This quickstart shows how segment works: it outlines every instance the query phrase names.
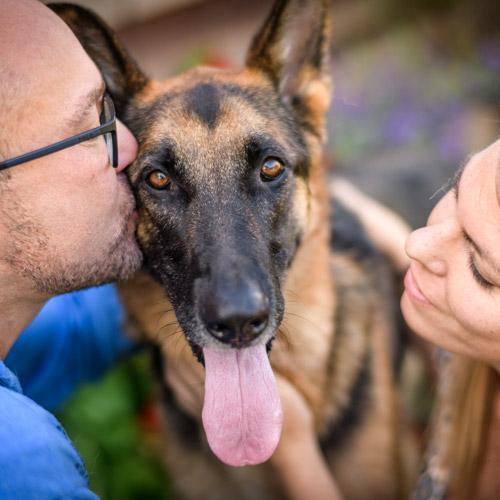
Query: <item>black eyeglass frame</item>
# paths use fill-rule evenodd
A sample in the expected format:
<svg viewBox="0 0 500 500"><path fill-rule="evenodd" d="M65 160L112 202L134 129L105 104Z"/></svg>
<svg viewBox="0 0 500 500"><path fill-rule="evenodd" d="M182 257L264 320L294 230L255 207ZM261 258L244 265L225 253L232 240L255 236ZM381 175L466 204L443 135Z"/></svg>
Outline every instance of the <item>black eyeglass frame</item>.
<svg viewBox="0 0 500 500"><path fill-rule="evenodd" d="M113 150L111 156L107 143L108 155L114 168L118 167L118 149L116 127L116 114L113 100L106 92L103 96L103 105L108 104L112 118L108 122L103 124L88 131L81 133L69 138L31 152L4 161L0 161L0 171L8 168L40 158L81 143L92 139L101 135L111 134L112 146Z"/></svg>

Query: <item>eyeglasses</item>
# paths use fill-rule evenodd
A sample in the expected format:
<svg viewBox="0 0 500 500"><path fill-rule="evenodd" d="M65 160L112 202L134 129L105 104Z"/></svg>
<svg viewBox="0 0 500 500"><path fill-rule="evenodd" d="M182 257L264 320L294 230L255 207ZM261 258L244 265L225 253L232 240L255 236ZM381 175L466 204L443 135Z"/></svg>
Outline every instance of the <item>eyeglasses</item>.
<svg viewBox="0 0 500 500"><path fill-rule="evenodd" d="M5 161L0 161L0 170L2 170L43 157L64 149L92 139L103 134L105 140L108 154L110 161L115 169L118 165L118 153L116 127L116 115L113 101L108 93L104 93L102 104L102 112L100 116L100 121L101 125L90 130L79 134L46 147L30 152Z"/></svg>

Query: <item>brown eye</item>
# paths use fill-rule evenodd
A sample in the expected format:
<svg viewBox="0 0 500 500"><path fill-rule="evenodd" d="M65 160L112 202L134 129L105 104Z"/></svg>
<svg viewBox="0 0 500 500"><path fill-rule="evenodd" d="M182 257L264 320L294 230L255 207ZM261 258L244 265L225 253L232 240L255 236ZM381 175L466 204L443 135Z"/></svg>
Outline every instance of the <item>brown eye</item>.
<svg viewBox="0 0 500 500"><path fill-rule="evenodd" d="M167 188L170 183L169 177L163 172L159 170L154 170L147 176L146 181L150 187L159 190L163 190Z"/></svg>
<svg viewBox="0 0 500 500"><path fill-rule="evenodd" d="M284 166L281 162L276 159L267 159L261 167L260 171L261 175L261 180L265 181L269 181L278 179L284 172Z"/></svg>

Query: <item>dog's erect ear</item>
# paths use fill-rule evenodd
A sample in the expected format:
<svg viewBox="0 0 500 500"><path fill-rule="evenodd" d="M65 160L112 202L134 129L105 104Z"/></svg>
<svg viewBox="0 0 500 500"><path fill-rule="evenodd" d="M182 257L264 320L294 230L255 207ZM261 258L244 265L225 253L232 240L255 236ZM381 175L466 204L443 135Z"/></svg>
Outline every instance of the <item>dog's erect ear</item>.
<svg viewBox="0 0 500 500"><path fill-rule="evenodd" d="M79 6L65 3L52 3L47 6L66 22L91 58L102 72L108 91L112 97L119 115L123 112L124 107L129 99L146 85L148 78L143 74L109 26L93 12Z"/></svg>
<svg viewBox="0 0 500 500"><path fill-rule="evenodd" d="M304 116L304 111L317 121L329 107L331 89L329 60L331 13L331 0L276 0L272 10L264 25L257 34L250 48L246 63L247 67L259 70L267 74L276 85L283 101L288 102L298 110L300 116Z"/></svg>

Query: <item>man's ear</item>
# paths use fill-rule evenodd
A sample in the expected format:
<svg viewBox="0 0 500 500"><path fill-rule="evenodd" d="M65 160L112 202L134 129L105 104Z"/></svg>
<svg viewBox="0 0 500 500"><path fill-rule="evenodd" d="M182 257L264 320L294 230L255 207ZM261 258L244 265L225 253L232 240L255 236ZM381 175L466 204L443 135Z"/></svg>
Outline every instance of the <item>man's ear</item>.
<svg viewBox="0 0 500 500"><path fill-rule="evenodd" d="M321 134L323 122L323 114L328 110L331 94L331 85L329 61L331 13L330 0L276 0L270 15L254 39L247 56L246 67L264 72L275 84L283 102L288 103L295 109L297 116L306 121L305 125L312 127L316 133Z"/></svg>
<svg viewBox="0 0 500 500"><path fill-rule="evenodd" d="M147 84L148 78L144 75L110 27L100 18L92 12L79 6L65 3L52 3L48 5L72 30L86 51L99 68L106 83L107 89L114 101L118 115L122 115L129 99Z"/></svg>

